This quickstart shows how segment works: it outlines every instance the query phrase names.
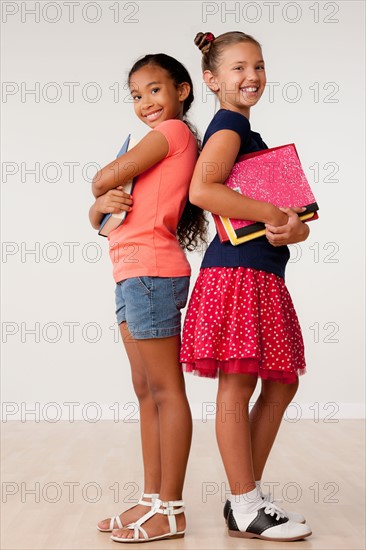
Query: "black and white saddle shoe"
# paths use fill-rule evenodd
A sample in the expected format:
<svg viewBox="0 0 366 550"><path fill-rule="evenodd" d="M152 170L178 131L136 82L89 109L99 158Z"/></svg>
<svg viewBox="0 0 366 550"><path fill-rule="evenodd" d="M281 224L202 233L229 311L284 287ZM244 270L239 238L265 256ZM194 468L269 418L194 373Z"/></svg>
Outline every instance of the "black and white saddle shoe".
<svg viewBox="0 0 366 550"><path fill-rule="evenodd" d="M281 510L272 503L264 501L262 506L255 512L250 514L242 514L234 512L231 507L227 519L228 530L229 536L233 537L248 538L257 538L272 541L297 541L309 536L312 534L310 527L306 524L294 522L284 515Z"/></svg>
<svg viewBox="0 0 366 550"><path fill-rule="evenodd" d="M226 500L223 510L223 515L226 522L227 522L228 516L231 509L231 502L228 500Z"/></svg>
<svg viewBox="0 0 366 550"><path fill-rule="evenodd" d="M306 523L305 517L301 514L297 512L292 512L285 509L276 505L276 509L277 508L290 520L297 523ZM224 518L227 522L228 515L231 508L231 502L228 500L226 500L223 511ZM264 495L263 500L272 503L279 502L273 499L271 494L267 494L269 495Z"/></svg>

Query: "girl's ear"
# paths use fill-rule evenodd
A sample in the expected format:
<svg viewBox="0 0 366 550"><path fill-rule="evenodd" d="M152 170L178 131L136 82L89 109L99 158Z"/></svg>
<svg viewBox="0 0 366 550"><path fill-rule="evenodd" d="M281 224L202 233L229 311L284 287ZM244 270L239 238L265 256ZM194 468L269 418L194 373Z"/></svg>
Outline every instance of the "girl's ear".
<svg viewBox="0 0 366 550"><path fill-rule="evenodd" d="M203 73L203 79L204 81L211 91L215 92L219 91L219 86L216 78L210 70L205 70Z"/></svg>
<svg viewBox="0 0 366 550"><path fill-rule="evenodd" d="M178 88L179 94L179 100L180 102L184 102L186 100L189 95L191 90L191 86L186 82L182 82L184 83L179 84Z"/></svg>

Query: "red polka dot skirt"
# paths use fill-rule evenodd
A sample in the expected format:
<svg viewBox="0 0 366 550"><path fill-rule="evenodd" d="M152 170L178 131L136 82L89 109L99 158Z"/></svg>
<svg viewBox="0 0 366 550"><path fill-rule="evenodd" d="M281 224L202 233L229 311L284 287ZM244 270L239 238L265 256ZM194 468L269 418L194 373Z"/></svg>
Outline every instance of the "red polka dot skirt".
<svg viewBox="0 0 366 550"><path fill-rule="evenodd" d="M190 299L184 325L180 358L182 370L206 377L216 378L220 369L226 373L258 374L262 379L276 380L284 383L293 383L305 370L304 348L300 325L289 293L282 278L274 274L249 268L239 267L213 267L201 269Z"/></svg>

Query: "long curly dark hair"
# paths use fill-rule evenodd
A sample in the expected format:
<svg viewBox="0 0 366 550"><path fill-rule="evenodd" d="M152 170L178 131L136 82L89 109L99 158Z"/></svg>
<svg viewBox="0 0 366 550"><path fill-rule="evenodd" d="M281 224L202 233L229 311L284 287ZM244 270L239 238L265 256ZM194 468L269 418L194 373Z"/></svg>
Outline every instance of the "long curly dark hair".
<svg viewBox="0 0 366 550"><path fill-rule="evenodd" d="M174 58L164 53L149 54L136 61L129 72L128 77L128 83L130 84L132 75L146 65L153 65L162 68L168 73L174 84L177 87L184 82L188 83L190 87L190 91L183 105L183 122L188 126L190 130L196 138L199 150L201 149L201 142L196 128L187 120L186 115L194 99L193 84L190 76L186 68L178 61ZM208 244L208 221L203 210L188 200L185 207L177 227L177 238L181 247L187 250L191 251Z"/></svg>

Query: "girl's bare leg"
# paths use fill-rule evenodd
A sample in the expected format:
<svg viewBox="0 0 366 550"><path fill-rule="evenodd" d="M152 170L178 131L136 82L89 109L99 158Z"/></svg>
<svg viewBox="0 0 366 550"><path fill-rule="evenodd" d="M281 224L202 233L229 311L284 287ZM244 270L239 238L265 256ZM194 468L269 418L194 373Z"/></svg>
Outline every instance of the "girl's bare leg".
<svg viewBox="0 0 366 550"><path fill-rule="evenodd" d="M250 413L250 428L253 464L255 480L259 481L261 479L265 465L276 436L286 409L296 393L298 386L298 380L292 384L285 384L275 381L263 380L261 392L257 400Z"/></svg>
<svg viewBox="0 0 366 550"><path fill-rule="evenodd" d="M144 493L159 493L161 481L161 468L160 445L159 422L158 410L149 390L146 370L135 341L132 337L125 322L119 325L121 334L131 367L132 379L135 392L139 403L140 417L140 425L144 475ZM145 506L137 505L122 513L120 517L123 526L136 521L150 509ZM100 528L105 529L109 527L110 520L106 519L98 523Z"/></svg>
<svg viewBox="0 0 366 550"><path fill-rule="evenodd" d="M216 425L216 432L217 440L230 488L232 494L238 495L252 491L255 487L255 483L252 460L250 424L249 419L249 402L258 380L254 375L238 374L226 374L220 371L219 376L219 384L217 398Z"/></svg>
<svg viewBox="0 0 366 550"><path fill-rule="evenodd" d="M121 323L120 328L125 348L130 362L132 374L132 380L135 392L139 402L140 418L140 426L142 449L144 472L144 492L149 493L159 493L161 481L161 465L160 448L159 417L157 407L151 395L149 388L146 368L143 360L139 352L137 341L131 336L126 323ZM144 514L148 508L144 506Z"/></svg>
<svg viewBox="0 0 366 550"><path fill-rule="evenodd" d="M191 414L185 391L184 378L180 368L179 361L180 337L175 336L167 338L137 340L137 347L146 369L148 382L151 394L159 413L161 464L161 475L160 498L164 501L181 499L192 434L192 421ZM157 536L169 532L169 525L167 517L160 514L157 514L144 523L143 527L149 536ZM175 515L178 531L185 529L185 519L184 514ZM132 538L133 530L114 530L113 535Z"/></svg>

